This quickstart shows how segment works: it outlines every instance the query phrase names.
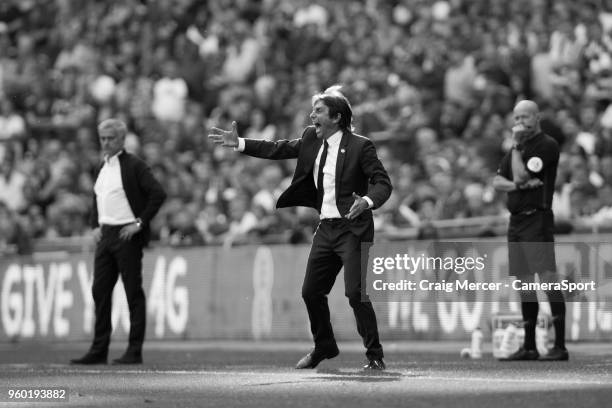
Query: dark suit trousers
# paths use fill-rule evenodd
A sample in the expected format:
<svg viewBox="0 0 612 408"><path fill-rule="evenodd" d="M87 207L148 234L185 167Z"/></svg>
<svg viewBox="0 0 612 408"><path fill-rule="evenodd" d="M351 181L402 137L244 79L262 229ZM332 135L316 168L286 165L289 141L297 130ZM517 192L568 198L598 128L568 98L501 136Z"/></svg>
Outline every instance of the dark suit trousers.
<svg viewBox="0 0 612 408"><path fill-rule="evenodd" d="M130 240L124 241L119 238L120 227L110 226L102 226L102 238L96 246L94 266L94 275L92 291L95 305L95 333L91 351L95 352L106 353L109 346L112 329L111 315L113 290L119 275L121 275L128 303L130 316L130 327L128 353L141 354L145 334L146 320L146 308L145 295L142 285L142 267L143 245L141 234L137 234Z"/></svg>
<svg viewBox="0 0 612 408"><path fill-rule="evenodd" d="M315 233L312 246L307 265L305 278L302 289L302 296L306 304L309 317L316 350L324 350L337 347L330 319L330 314L327 297L332 288L339 270L344 266L344 273L345 293L353 310L357 325L357 329L367 350L365 355L369 358L383 358L383 351L379 339L375 312L370 301L362 298L361 292L362 284L362 243L359 237L351 232L347 220L340 219L336 220L322 220Z"/></svg>

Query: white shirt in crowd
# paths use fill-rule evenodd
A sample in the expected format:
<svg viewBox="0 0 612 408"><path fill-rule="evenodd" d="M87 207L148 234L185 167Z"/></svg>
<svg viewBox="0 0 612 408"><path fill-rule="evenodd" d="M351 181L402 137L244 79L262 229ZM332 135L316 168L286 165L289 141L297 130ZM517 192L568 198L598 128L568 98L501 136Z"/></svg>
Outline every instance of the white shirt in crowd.
<svg viewBox="0 0 612 408"><path fill-rule="evenodd" d="M27 202L23 192L25 185L27 181L27 177L21 172L15 169L13 170L8 177L0 171L0 202L4 202L10 210L18 211L22 210L27 206Z"/></svg>
<svg viewBox="0 0 612 408"><path fill-rule="evenodd" d="M6 140L10 139L15 136L23 135L26 130L26 123L23 117L14 113L7 116L0 115L0 140Z"/></svg>
<svg viewBox="0 0 612 408"><path fill-rule="evenodd" d="M158 120L167 121L177 121L182 120L185 112L185 107L188 90L186 82L181 78L171 78L165 77L158 80L154 86L154 97L152 105L152 111L154 115Z"/></svg>

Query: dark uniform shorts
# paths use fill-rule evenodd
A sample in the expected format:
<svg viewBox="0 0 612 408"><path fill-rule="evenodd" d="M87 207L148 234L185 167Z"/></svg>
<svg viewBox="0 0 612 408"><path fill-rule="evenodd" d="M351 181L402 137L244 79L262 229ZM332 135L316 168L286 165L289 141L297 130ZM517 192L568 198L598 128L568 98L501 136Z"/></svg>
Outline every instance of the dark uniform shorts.
<svg viewBox="0 0 612 408"><path fill-rule="evenodd" d="M519 277L531 276L537 272L541 281L543 277L548 276L556 271L556 264L554 244L554 217L551 210L533 210L511 215L508 235L509 275Z"/></svg>

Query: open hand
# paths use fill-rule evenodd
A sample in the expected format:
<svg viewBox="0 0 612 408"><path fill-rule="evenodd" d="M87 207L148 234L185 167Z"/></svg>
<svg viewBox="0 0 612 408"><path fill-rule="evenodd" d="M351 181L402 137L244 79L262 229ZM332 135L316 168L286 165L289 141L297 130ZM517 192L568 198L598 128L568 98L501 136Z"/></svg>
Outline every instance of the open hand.
<svg viewBox="0 0 612 408"><path fill-rule="evenodd" d="M141 226L140 228L136 223L132 223L125 226L120 229L119 234L120 239L125 240L129 240L137 233L141 230Z"/></svg>
<svg viewBox="0 0 612 408"><path fill-rule="evenodd" d="M213 127L207 137L214 143L227 147L238 147L238 140L237 121L232 121L232 130L224 130L219 128Z"/></svg>
<svg viewBox="0 0 612 408"><path fill-rule="evenodd" d="M351 220L357 217L365 210L369 207L368 202L362 197L353 192L352 195L355 200L350 209L348 214L346 216L347 219Z"/></svg>

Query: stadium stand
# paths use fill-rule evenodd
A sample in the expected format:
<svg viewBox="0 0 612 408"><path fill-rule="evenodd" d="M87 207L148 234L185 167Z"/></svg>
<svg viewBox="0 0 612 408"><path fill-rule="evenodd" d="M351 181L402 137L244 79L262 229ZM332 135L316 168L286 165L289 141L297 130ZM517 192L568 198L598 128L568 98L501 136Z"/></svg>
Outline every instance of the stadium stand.
<svg viewBox="0 0 612 408"><path fill-rule="evenodd" d="M131 128L127 148L146 158L170 195L153 226L154 237L164 245L233 245L256 242L305 242L317 216L305 209L274 210L274 201L290 176L291 163L258 161L213 147L205 138L210 125L222 127L237 119L243 136L270 139L297 137L308 122L311 95L340 82L354 107L356 131L375 140L396 188L390 201L376 213L376 228L383 239L498 235L503 231L507 216L501 198L489 184L504 149L509 148L509 114L517 98L533 98L543 107L543 128L563 145L555 204L559 231L600 231L612 225L612 0L514 0L392 0L333 1L329 0L221 0L217 1L173 0L80 1L76 0L3 0L0 6L0 252L25 253L59 243L81 243L87 232L93 173L99 160L95 123L113 115L125 119Z"/></svg>

